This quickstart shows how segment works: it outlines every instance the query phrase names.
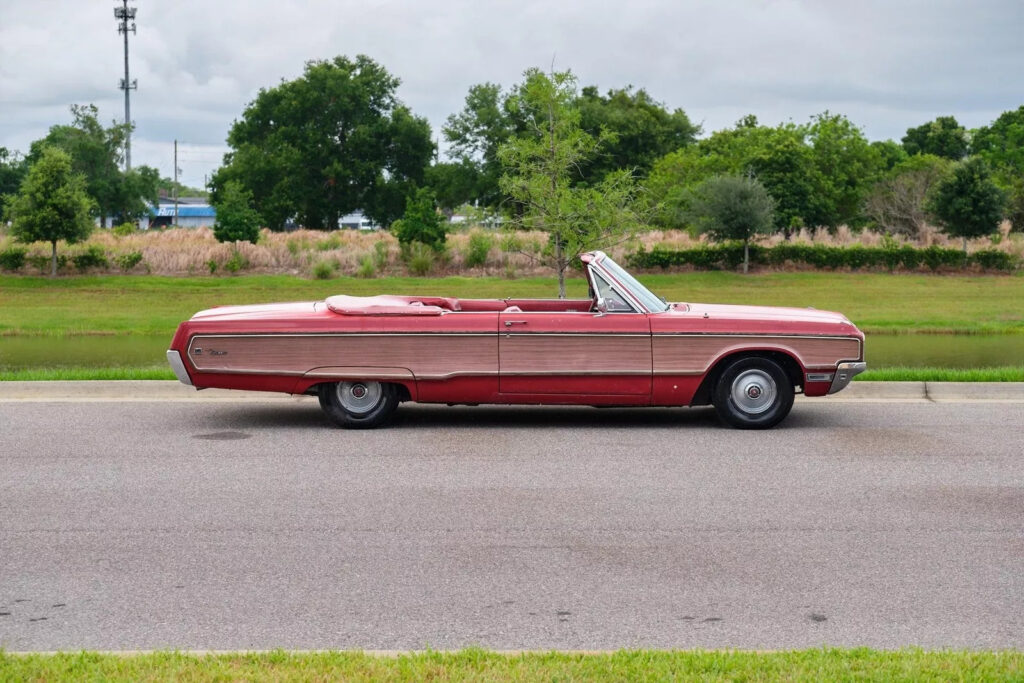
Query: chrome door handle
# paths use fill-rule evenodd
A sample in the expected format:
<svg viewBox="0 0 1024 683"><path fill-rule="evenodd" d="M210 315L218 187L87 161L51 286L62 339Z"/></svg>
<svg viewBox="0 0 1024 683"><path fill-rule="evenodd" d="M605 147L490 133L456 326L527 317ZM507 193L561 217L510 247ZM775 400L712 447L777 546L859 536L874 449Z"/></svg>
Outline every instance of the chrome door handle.
<svg viewBox="0 0 1024 683"><path fill-rule="evenodd" d="M527 324L527 321L515 320L507 320L503 322L506 327L510 327L514 325L523 325Z"/></svg>

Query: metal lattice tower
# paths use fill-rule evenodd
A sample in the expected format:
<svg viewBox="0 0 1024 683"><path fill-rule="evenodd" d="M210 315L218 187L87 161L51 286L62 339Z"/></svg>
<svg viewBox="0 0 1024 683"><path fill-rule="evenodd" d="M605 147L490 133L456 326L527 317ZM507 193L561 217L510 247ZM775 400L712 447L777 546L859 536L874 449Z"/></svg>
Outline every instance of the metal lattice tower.
<svg viewBox="0 0 1024 683"><path fill-rule="evenodd" d="M119 88L124 91L125 105L125 124L129 126L125 144L125 169L129 170L131 166L131 140L130 91L137 88L137 80L129 80L129 50L128 33L136 34L136 25L134 21L137 11L136 7L128 7L128 0L121 0L123 6L114 8L114 15L118 22L118 33L124 35L124 77L120 82Z"/></svg>

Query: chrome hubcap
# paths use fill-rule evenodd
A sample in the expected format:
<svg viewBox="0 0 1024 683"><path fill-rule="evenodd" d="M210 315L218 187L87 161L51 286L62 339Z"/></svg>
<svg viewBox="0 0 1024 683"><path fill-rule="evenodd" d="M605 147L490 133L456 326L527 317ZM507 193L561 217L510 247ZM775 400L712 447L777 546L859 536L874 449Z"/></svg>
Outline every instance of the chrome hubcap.
<svg viewBox="0 0 1024 683"><path fill-rule="evenodd" d="M338 402L345 411L354 414L365 414L376 408L382 397L382 388L379 382L341 382L336 385L335 390Z"/></svg>
<svg viewBox="0 0 1024 683"><path fill-rule="evenodd" d="M771 408L775 401L777 390L775 382L769 374L761 370L751 369L740 373L734 380L731 387L731 397L735 405L744 412L750 414L760 414Z"/></svg>

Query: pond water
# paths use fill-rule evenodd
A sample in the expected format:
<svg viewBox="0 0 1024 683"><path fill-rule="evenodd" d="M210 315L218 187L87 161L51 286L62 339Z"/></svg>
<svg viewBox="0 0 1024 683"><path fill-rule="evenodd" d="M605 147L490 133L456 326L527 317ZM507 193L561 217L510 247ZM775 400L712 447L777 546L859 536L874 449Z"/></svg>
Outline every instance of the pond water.
<svg viewBox="0 0 1024 683"><path fill-rule="evenodd" d="M33 368L161 366L166 364L165 352L170 342L170 336L133 335L128 336L18 337L0 337L0 371ZM922 367L975 368L1024 365L1024 334L994 335L879 335L868 335L866 346L866 359L871 369L898 366Z"/></svg>

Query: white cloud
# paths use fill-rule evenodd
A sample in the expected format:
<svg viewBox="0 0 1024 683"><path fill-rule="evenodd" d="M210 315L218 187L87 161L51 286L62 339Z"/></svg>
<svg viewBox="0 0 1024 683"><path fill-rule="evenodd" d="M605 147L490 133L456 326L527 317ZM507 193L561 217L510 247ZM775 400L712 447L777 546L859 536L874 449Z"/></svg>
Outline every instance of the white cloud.
<svg viewBox="0 0 1024 683"><path fill-rule="evenodd" d="M228 128L259 89L300 75L305 61L366 53L403 80L398 95L417 113L429 118L438 136L445 116L460 109L468 86L487 80L511 86L529 66L571 68L583 83L605 89L629 85L643 87L670 107L680 107L709 131L728 126L749 112L764 122L802 121L825 108L846 114L873 139L899 138L907 128L948 113L973 128L1024 102L1024 47L1017 34L1024 23L1024 5L1014 0L913 0L845 2L829 0L637 0L633 1L439 0L430 3L390 0L248 0L154 2L138 0L138 34L132 37L131 75L140 82L131 104L137 128L132 160L171 172L170 148L175 137L195 149L184 178L195 185L218 164ZM68 121L68 104L95 102L106 120L123 117L123 97L116 87L123 70L122 46L110 4L69 0L5 0L0 8L0 145L24 150L53 124Z"/></svg>

